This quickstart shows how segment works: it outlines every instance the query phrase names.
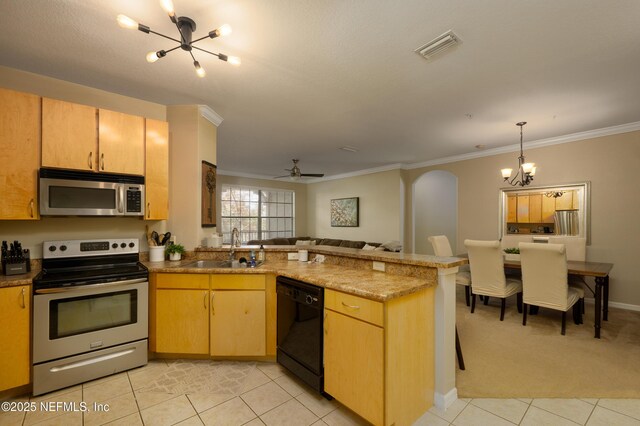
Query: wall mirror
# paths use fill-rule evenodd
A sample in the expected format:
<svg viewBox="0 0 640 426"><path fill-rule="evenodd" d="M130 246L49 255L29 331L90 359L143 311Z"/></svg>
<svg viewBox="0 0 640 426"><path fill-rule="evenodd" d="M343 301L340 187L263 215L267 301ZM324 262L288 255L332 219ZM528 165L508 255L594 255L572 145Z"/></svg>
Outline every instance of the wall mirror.
<svg viewBox="0 0 640 426"><path fill-rule="evenodd" d="M504 188L500 189L499 224L499 236L529 234L544 236L558 235L584 237L590 245L590 182L569 184L531 187Z"/></svg>

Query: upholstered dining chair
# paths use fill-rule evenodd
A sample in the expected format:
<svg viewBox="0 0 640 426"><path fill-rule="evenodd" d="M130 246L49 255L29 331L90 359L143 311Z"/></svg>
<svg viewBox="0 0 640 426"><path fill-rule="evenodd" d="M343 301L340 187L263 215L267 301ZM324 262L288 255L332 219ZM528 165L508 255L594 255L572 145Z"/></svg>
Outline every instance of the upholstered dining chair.
<svg viewBox="0 0 640 426"><path fill-rule="evenodd" d="M503 321L506 303L506 298L515 294L517 295L517 300L518 312L521 312L522 306L522 283L520 279L505 276L503 252L500 245L500 241L491 241L465 240L464 244L467 249L469 258L472 284L471 285L472 300L471 305L471 313L474 313L475 307L475 295L481 295L485 297L485 304L488 297L496 297L501 299L501 306L500 321Z"/></svg>
<svg viewBox="0 0 640 426"><path fill-rule="evenodd" d="M436 236L429 236L428 240L432 245L435 255L441 257L449 257L453 256L452 249L447 236L443 235L438 235ZM469 265L461 265L456 276L456 284L459 285L465 286L465 297L466 305L470 307L470 292L471 278Z"/></svg>
<svg viewBox="0 0 640 426"><path fill-rule="evenodd" d="M523 289L523 326L526 325L527 315L527 305L531 305L562 311L562 319L561 334L565 336L566 326L566 312L573 307L574 322L578 324L582 323L582 312L580 308L579 300L584 297L584 291L570 286L568 280L567 258L564 244L551 244L519 243L521 258Z"/></svg>

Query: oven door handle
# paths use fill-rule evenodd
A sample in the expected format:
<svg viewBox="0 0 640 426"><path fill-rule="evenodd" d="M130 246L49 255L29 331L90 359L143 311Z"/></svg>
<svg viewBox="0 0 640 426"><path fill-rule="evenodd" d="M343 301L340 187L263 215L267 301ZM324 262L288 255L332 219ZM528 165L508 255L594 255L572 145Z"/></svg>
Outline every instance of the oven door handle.
<svg viewBox="0 0 640 426"><path fill-rule="evenodd" d="M120 281L87 285L64 287L48 288L35 290L35 294L41 294L62 293L76 291L99 289L103 288L116 287L132 284L143 283L149 280L146 278L137 278L139 279L124 280Z"/></svg>

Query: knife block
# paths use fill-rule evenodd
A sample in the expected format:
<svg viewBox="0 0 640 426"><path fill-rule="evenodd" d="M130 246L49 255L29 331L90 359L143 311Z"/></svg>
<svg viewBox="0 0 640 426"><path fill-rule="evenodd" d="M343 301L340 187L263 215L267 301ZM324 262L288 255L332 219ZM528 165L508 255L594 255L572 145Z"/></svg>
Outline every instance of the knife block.
<svg viewBox="0 0 640 426"><path fill-rule="evenodd" d="M18 262L20 263L6 263L4 259L2 261L2 267L4 275L13 275L26 274L30 269L28 261Z"/></svg>

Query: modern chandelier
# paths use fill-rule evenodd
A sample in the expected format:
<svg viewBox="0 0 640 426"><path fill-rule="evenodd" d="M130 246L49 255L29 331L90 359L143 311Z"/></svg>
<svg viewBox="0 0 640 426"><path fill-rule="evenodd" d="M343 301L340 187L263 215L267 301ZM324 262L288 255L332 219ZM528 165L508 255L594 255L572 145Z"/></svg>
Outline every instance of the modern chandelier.
<svg viewBox="0 0 640 426"><path fill-rule="evenodd" d="M229 25L225 24L218 28L209 32L206 36L193 40L192 36L196 29L196 25L195 21L187 17L176 17L175 11L172 0L160 0L161 6L168 15L170 19L176 26L180 36L180 40L151 30L148 26L141 24L130 18L122 14L117 17L118 24L123 28L132 29L137 29L147 34L151 33L160 36L178 43L178 45L170 49L149 52L146 56L146 60L151 63L155 62L159 59L165 57L168 53L180 48L190 54L198 77L204 77L206 73L194 56L192 50L195 49L216 56L221 60L228 62L234 65L240 65L240 58L234 56L230 56L220 53L216 53L194 46L195 43L207 38L213 38L229 35L232 31Z"/></svg>
<svg viewBox="0 0 640 426"><path fill-rule="evenodd" d="M535 163L526 163L523 151L523 126L527 124L526 122L520 122L515 124L520 127L520 155L518 158L518 169L514 176L511 179L512 169L510 168L500 169L505 182L507 182L512 186L525 186L530 184L534 177L536 170Z"/></svg>

